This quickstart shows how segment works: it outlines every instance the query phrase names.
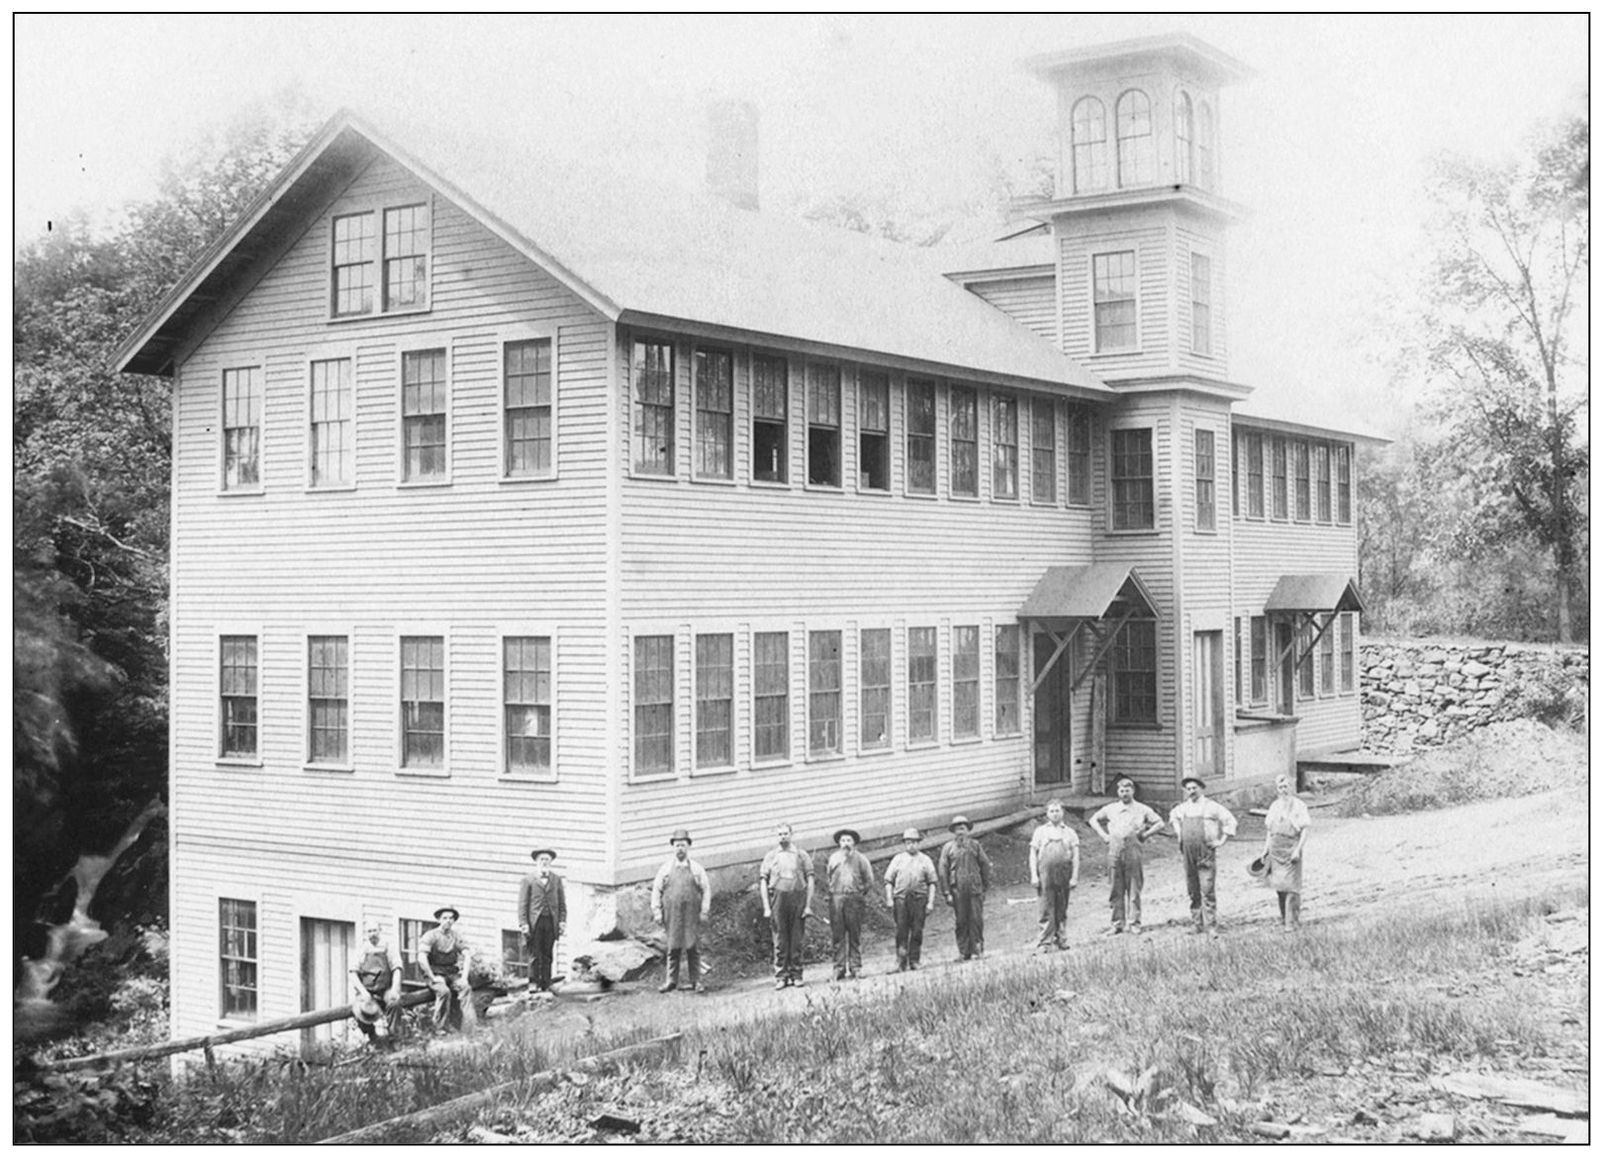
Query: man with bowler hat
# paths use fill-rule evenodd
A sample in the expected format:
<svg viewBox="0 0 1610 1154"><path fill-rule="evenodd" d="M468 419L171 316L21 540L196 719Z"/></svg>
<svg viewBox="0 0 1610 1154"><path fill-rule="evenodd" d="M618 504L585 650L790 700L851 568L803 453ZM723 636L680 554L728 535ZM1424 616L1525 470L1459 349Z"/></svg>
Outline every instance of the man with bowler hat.
<svg viewBox="0 0 1610 1154"><path fill-rule="evenodd" d="M970 836L974 825L965 815L956 815L949 828L954 837L941 851L937 870L939 890L954 910L956 943L961 961L970 960L983 955L983 920L984 896L990 884L991 863L980 842Z"/></svg>
<svg viewBox="0 0 1610 1154"><path fill-rule="evenodd" d="M698 943L701 923L708 920L711 901L711 888L706 870L689 856L692 840L687 830L678 828L669 838L673 853L656 872L651 891L651 911L656 922L664 926L666 934L666 975L659 992L670 993L678 989L680 964L686 958L689 987L696 993L704 993Z"/></svg>
<svg viewBox="0 0 1610 1154"><path fill-rule="evenodd" d="M526 936L531 962L530 993L538 995L551 995L553 960L556 941L564 933L566 921L566 905L563 881L551 868L557 852L548 848L539 848L530 853L537 869L522 880L517 918L521 933Z"/></svg>
<svg viewBox="0 0 1610 1154"><path fill-rule="evenodd" d="M857 830L846 828L836 832L833 837L838 847L830 856L827 865L827 878L834 959L834 980L859 978L862 960L861 949L861 933L866 897L876 884L870 860L858 850L861 837Z"/></svg>

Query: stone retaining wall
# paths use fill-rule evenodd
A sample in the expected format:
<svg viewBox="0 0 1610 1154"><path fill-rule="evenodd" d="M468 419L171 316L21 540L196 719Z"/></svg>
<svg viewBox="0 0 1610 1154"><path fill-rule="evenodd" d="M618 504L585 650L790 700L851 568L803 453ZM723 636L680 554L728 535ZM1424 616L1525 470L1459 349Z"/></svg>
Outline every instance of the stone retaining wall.
<svg viewBox="0 0 1610 1154"><path fill-rule="evenodd" d="M1364 637L1360 649L1360 683L1365 749L1395 753L1442 743L1478 727L1526 715L1549 721L1580 715L1586 701L1589 676L1588 649L1504 643L1444 643L1406 639Z"/></svg>

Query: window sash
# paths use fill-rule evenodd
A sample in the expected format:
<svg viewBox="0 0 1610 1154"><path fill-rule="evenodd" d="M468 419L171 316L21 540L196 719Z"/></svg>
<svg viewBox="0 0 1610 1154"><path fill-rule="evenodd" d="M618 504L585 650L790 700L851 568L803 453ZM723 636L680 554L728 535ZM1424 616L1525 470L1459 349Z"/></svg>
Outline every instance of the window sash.
<svg viewBox="0 0 1610 1154"><path fill-rule="evenodd" d="M349 698L348 677L348 638L344 636L310 636L308 640L308 758L310 763L345 764L348 758Z"/></svg>
<svg viewBox="0 0 1610 1154"><path fill-rule="evenodd" d="M1104 103L1094 97L1085 97L1075 105L1072 118L1073 132L1074 190L1079 193L1105 188L1109 183L1107 144L1107 129Z"/></svg>
<svg viewBox="0 0 1610 1154"><path fill-rule="evenodd" d="M377 241L375 215L372 211L334 217L332 224L332 269L331 274L332 314L337 317L366 315L374 311L376 282L375 251Z"/></svg>
<svg viewBox="0 0 1610 1154"><path fill-rule="evenodd" d="M1313 448L1313 464L1315 487L1315 520L1324 523L1330 522L1332 513L1331 498L1330 457L1328 445L1316 444Z"/></svg>
<svg viewBox="0 0 1610 1154"><path fill-rule="evenodd" d="M1339 624L1341 629L1340 668L1340 684L1342 692L1349 693L1356 689L1355 666L1354 613L1342 613Z"/></svg>
<svg viewBox="0 0 1610 1154"><path fill-rule="evenodd" d="M1332 696L1336 691L1335 668L1336 636L1339 625L1332 620L1329 628L1326 628L1319 641L1320 693Z"/></svg>
<svg viewBox="0 0 1610 1154"><path fill-rule="evenodd" d="M992 496L1017 500L1019 477L1018 432L1018 406L1016 397L994 394L992 398L994 441L993 449L994 461Z"/></svg>
<svg viewBox="0 0 1610 1154"><path fill-rule="evenodd" d="M788 364L785 358L756 353L752 359L753 459L753 478L758 481L786 483L788 478L789 439L788 434Z"/></svg>
<svg viewBox="0 0 1610 1154"><path fill-rule="evenodd" d="M1115 530L1152 529L1154 524L1152 481L1152 450L1150 429L1117 429L1112 432L1112 452L1113 526Z"/></svg>
<svg viewBox="0 0 1610 1154"><path fill-rule="evenodd" d="M890 487L889 450L889 378L885 373L862 371L859 387L860 411L860 451L858 460L861 485L865 490L887 491Z"/></svg>
<svg viewBox="0 0 1610 1154"><path fill-rule="evenodd" d="M429 978L419 947L421 939L431 926L422 919L398 919L398 947L403 966L404 981L428 984Z"/></svg>
<svg viewBox="0 0 1610 1154"><path fill-rule="evenodd" d="M1293 454L1295 507L1294 516L1296 520L1306 521L1311 519L1311 462L1307 443L1302 441L1292 441L1291 445Z"/></svg>
<svg viewBox="0 0 1610 1154"><path fill-rule="evenodd" d="M754 755L757 761L787 760L790 756L789 679L789 635L785 632L755 633L753 640L755 721L753 729Z"/></svg>
<svg viewBox="0 0 1610 1154"><path fill-rule="evenodd" d="M1187 93L1181 91L1176 94L1175 109L1175 170L1174 175L1176 182L1184 184L1196 184L1196 176L1194 160L1194 121L1192 101Z"/></svg>
<svg viewBox="0 0 1610 1154"><path fill-rule="evenodd" d="M351 359L341 358L310 362L310 449L311 483L316 487L348 484L352 481L353 440Z"/></svg>
<svg viewBox="0 0 1610 1154"><path fill-rule="evenodd" d="M1154 182L1155 152L1152 133L1150 100L1143 92L1131 89L1120 96L1117 106L1118 182L1121 188L1146 186Z"/></svg>
<svg viewBox="0 0 1610 1154"><path fill-rule="evenodd" d="M842 714L842 686L841 633L837 631L812 631L809 635L809 752L815 755L843 753Z"/></svg>
<svg viewBox="0 0 1610 1154"><path fill-rule="evenodd" d="M906 480L908 491L930 494L936 493L936 450L937 436L936 413L936 388L934 382L926 380L908 380L906 385L907 403L907 445Z"/></svg>
<svg viewBox="0 0 1610 1154"><path fill-rule="evenodd" d="M979 627L975 626L955 626L953 632L952 677L953 691L952 738L978 737L980 722L980 683Z"/></svg>
<svg viewBox="0 0 1610 1154"><path fill-rule="evenodd" d="M933 627L913 627L908 630L908 740L915 742L931 742L937 738L937 629Z"/></svg>
<svg viewBox="0 0 1610 1154"><path fill-rule="evenodd" d="M505 637L503 644L503 694L505 747L504 772L510 774L546 774L552 772L552 640L546 636Z"/></svg>
<svg viewBox="0 0 1610 1154"><path fill-rule="evenodd" d="M420 204L384 209L384 311L424 306L428 300L429 213L427 205Z"/></svg>
<svg viewBox="0 0 1610 1154"><path fill-rule="evenodd" d="M1021 728L1021 631L1018 625L1000 625L995 627L994 644L995 668L995 718L994 733L998 736L1020 733Z"/></svg>
<svg viewBox="0 0 1610 1154"><path fill-rule="evenodd" d="M638 340L634 342L632 366L633 392L633 470L638 473L669 476L674 474L674 440L675 414L674 355L671 343Z"/></svg>
<svg viewBox="0 0 1610 1154"><path fill-rule="evenodd" d="M1206 255L1192 253L1192 352L1201 355L1211 355L1211 344L1211 261Z"/></svg>
<svg viewBox="0 0 1610 1154"><path fill-rule="evenodd" d="M527 935L515 930L500 930L500 938L503 973L513 980L529 979L531 956L529 950L529 940Z"/></svg>
<svg viewBox="0 0 1610 1154"><path fill-rule="evenodd" d="M1234 674L1235 680L1234 701L1239 706L1244 702L1245 696L1243 635L1241 629L1241 620L1238 616L1233 622L1234 630Z"/></svg>
<svg viewBox="0 0 1610 1154"><path fill-rule="evenodd" d="M862 629L860 636L861 705L861 746L862 750L888 748L891 742L891 631L887 629Z"/></svg>
<svg viewBox="0 0 1610 1154"><path fill-rule="evenodd" d="M694 351L697 459L696 476L708 479L731 479L733 475L732 419L733 415L733 356L730 351L699 348Z"/></svg>
<svg viewBox="0 0 1610 1154"><path fill-rule="evenodd" d="M732 634L699 634L695 640L696 748L695 753L696 765L702 768L733 765L734 699L733 645Z"/></svg>
<svg viewBox="0 0 1610 1154"><path fill-rule="evenodd" d="M807 366L807 390L808 447L807 480L809 484L835 486L841 484L841 376L838 368L832 365L812 363Z"/></svg>
<svg viewBox="0 0 1610 1154"><path fill-rule="evenodd" d="M1112 720L1121 723L1155 723L1157 719L1156 651L1154 623L1149 621L1131 621L1122 626L1112 650Z"/></svg>
<svg viewBox="0 0 1610 1154"><path fill-rule="evenodd" d="M257 366L222 370L224 451L223 488L228 489L258 487L261 483L260 457L263 396L261 371Z"/></svg>
<svg viewBox="0 0 1610 1154"><path fill-rule="evenodd" d="M1298 696L1309 700L1315 696L1315 673L1314 648L1307 645L1313 633L1313 627L1306 624L1294 631L1297 639L1296 644L1299 650L1306 648L1307 652L1298 666Z"/></svg>
<svg viewBox="0 0 1610 1154"><path fill-rule="evenodd" d="M1341 524L1351 523L1352 514L1351 447L1346 445L1338 445L1333 448L1336 467L1337 522Z"/></svg>
<svg viewBox="0 0 1610 1154"><path fill-rule="evenodd" d="M668 774L675 771L674 662L674 637L670 635L638 636L634 640L634 675L633 698L634 724L634 772L640 776Z"/></svg>
<svg viewBox="0 0 1610 1154"><path fill-rule="evenodd" d="M552 423L552 366L551 343L548 339L509 341L504 345L505 475L511 477L536 476L550 473L553 468Z"/></svg>
<svg viewBox="0 0 1610 1154"><path fill-rule="evenodd" d="M221 1018L238 1018L255 1019L258 1011L258 935L256 903L239 899L219 898L220 1014Z"/></svg>
<svg viewBox="0 0 1610 1154"><path fill-rule="evenodd" d="M976 496L978 492L978 453L977 394L970 387L953 385L950 389L951 492L956 495Z"/></svg>
<svg viewBox="0 0 1610 1154"><path fill-rule="evenodd" d="M1261 434L1248 433L1243 452L1247 488L1246 509L1248 516L1262 518L1265 512L1264 467L1264 442Z"/></svg>
<svg viewBox="0 0 1610 1154"><path fill-rule="evenodd" d="M1131 350L1138 347L1136 279L1135 255L1133 250L1113 253L1097 253L1093 257L1094 343L1095 351Z"/></svg>
<svg viewBox="0 0 1610 1154"><path fill-rule="evenodd" d="M1069 487L1068 500L1070 505L1087 506L1092 503L1092 463L1093 418L1090 406L1074 402L1068 405L1068 483Z"/></svg>
<svg viewBox="0 0 1610 1154"><path fill-rule="evenodd" d="M255 758L258 752L258 639L254 636L222 636L220 640L220 697L222 718L220 752L224 758Z"/></svg>
<svg viewBox="0 0 1610 1154"><path fill-rule="evenodd" d="M1035 503L1054 504L1056 499L1056 436L1054 403L1047 399L1035 398L1031 404L1031 470L1032 498Z"/></svg>
<svg viewBox="0 0 1610 1154"><path fill-rule="evenodd" d="M445 764L445 640L441 637L401 637L401 683L399 692L402 738L402 765L407 768L439 768Z"/></svg>
<svg viewBox="0 0 1610 1154"><path fill-rule="evenodd" d="M447 378L445 349L407 351L403 353L402 409L403 415L403 474L406 481L446 476L447 470Z"/></svg>
<svg viewBox="0 0 1610 1154"><path fill-rule="evenodd" d="M1249 623L1250 661L1250 701L1254 704L1266 703L1268 699L1268 648L1269 632L1266 618L1262 616L1253 616Z"/></svg>
<svg viewBox="0 0 1610 1154"><path fill-rule="evenodd" d="M1289 517L1288 453L1287 443L1284 438L1272 437L1270 441L1271 493L1271 517L1283 520Z"/></svg>

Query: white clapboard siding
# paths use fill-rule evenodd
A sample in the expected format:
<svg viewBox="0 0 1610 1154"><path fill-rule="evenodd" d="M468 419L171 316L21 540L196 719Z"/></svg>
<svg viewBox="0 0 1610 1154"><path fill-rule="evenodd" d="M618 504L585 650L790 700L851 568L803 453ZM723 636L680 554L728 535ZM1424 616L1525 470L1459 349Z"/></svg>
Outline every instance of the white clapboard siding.
<svg viewBox="0 0 1610 1154"><path fill-rule="evenodd" d="M1180 365L1189 372L1215 378L1228 376L1227 293L1226 247L1220 232L1192 227L1182 220L1175 227L1175 283L1173 291L1179 318L1176 329ZM1194 350L1193 275L1192 254L1206 255L1211 262L1210 293L1210 351L1205 355Z"/></svg>
<svg viewBox="0 0 1610 1154"><path fill-rule="evenodd" d="M1234 637L1232 616L1232 547L1230 419L1227 402L1185 395L1179 406L1181 433L1177 447L1178 500L1181 513L1180 538L1180 589L1184 618L1178 668L1180 724L1185 760L1192 758L1192 740L1197 722L1195 714L1196 690L1195 633L1217 631L1223 634L1222 679L1226 730L1224 763L1227 773L1233 773L1234 661ZM1199 429L1213 432L1215 508L1212 528L1198 525L1196 435Z"/></svg>
<svg viewBox="0 0 1610 1154"><path fill-rule="evenodd" d="M1083 360L1102 378L1119 378L1141 372L1167 369L1177 363L1171 318L1174 314L1175 290L1170 246L1173 229L1169 214L1161 210L1154 213L1081 217L1073 224L1060 224L1059 247L1063 352ZM1093 255L1126 250L1136 252L1138 348L1135 352L1093 354Z"/></svg>
<svg viewBox="0 0 1610 1154"><path fill-rule="evenodd" d="M1048 274L973 282L966 286L975 294L1046 339L1054 341L1057 333L1055 275Z"/></svg>

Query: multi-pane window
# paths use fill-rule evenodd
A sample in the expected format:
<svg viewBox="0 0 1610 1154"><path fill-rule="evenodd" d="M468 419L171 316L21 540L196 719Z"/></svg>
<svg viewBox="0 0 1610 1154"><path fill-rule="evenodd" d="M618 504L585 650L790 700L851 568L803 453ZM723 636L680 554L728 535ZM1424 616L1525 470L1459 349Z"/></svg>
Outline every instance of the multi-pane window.
<svg viewBox="0 0 1610 1154"><path fill-rule="evenodd" d="M505 745L505 772L515 775L544 775L552 772L552 639L545 636L505 637L503 647L503 690Z"/></svg>
<svg viewBox="0 0 1610 1154"><path fill-rule="evenodd" d="M1320 688L1321 694L1330 695L1335 694L1335 658L1338 624L1333 618L1321 635L1319 645Z"/></svg>
<svg viewBox="0 0 1610 1154"><path fill-rule="evenodd" d="M675 417L673 358L672 346L669 342L638 340L634 342L632 361L633 400L633 471L646 474L672 475L674 471L673 449Z"/></svg>
<svg viewBox="0 0 1610 1154"><path fill-rule="evenodd" d="M953 384L950 389L950 429L951 491L953 495L977 496L978 491L978 441L977 396L973 388Z"/></svg>
<svg viewBox="0 0 1610 1154"><path fill-rule="evenodd" d="M1216 440L1213 430L1196 429L1195 437L1196 529L1201 530L1213 530L1216 526Z"/></svg>
<svg viewBox="0 0 1610 1154"><path fill-rule="evenodd" d="M1343 612L1338 623L1341 629L1340 654L1340 686L1342 692L1349 693L1355 690L1355 663L1354 614Z"/></svg>
<svg viewBox="0 0 1610 1154"><path fill-rule="evenodd" d="M697 477L715 479L732 479L733 442L732 431L733 409L733 356L730 351L700 348L694 352L696 426L695 435L696 454L695 471Z"/></svg>
<svg viewBox="0 0 1610 1154"><path fill-rule="evenodd" d="M405 636L400 641L401 662L400 717L402 736L402 766L409 768L436 768L445 764L445 643L443 637Z"/></svg>
<svg viewBox="0 0 1610 1154"><path fill-rule="evenodd" d="M1096 353L1137 348L1136 256L1133 251L1097 254L1093 256L1094 346Z"/></svg>
<svg viewBox="0 0 1610 1154"><path fill-rule="evenodd" d="M1244 667L1243 638L1241 628L1241 618L1236 618L1234 622L1234 653L1235 701L1238 706L1244 702Z"/></svg>
<svg viewBox="0 0 1610 1154"><path fill-rule="evenodd" d="M419 945L423 935L434 926L421 919L398 919L398 945L404 981L411 983L428 984L430 978Z"/></svg>
<svg viewBox="0 0 1610 1154"><path fill-rule="evenodd" d="M952 737L957 738L973 737L979 734L980 691L979 681L980 673L979 628L975 626L956 626L953 631L952 678L953 688Z"/></svg>
<svg viewBox="0 0 1610 1154"><path fill-rule="evenodd" d="M258 639L254 636L221 636L220 644L221 755L226 758L256 758L258 751Z"/></svg>
<svg viewBox="0 0 1610 1154"><path fill-rule="evenodd" d="M1260 433L1248 433L1245 438L1244 456L1247 492L1246 497L1246 509L1248 516L1262 518L1265 512L1264 465L1264 440Z"/></svg>
<svg viewBox="0 0 1610 1154"><path fill-rule="evenodd" d="M255 488L261 484L260 459L263 396L261 370L256 367L225 369L222 376L223 402L223 485L224 489Z"/></svg>
<svg viewBox="0 0 1610 1154"><path fill-rule="evenodd" d="M995 670L995 735L1000 736L1018 733L1020 729L1021 664L1020 647L1020 628L1016 624L995 626L994 638Z"/></svg>
<svg viewBox="0 0 1610 1154"><path fill-rule="evenodd" d="M1141 530L1154 528L1152 434L1149 428L1112 430L1111 439L1112 529L1117 530Z"/></svg>
<svg viewBox="0 0 1610 1154"><path fill-rule="evenodd" d="M1212 351L1211 336L1211 300L1212 288L1211 261L1208 256L1198 253L1192 253L1191 261L1192 352L1201 355L1210 355Z"/></svg>
<svg viewBox="0 0 1610 1154"><path fill-rule="evenodd" d="M258 944L257 907L255 902L226 898L219 899L220 1014L222 1018L255 1019L258 1011Z"/></svg>
<svg viewBox="0 0 1610 1154"><path fill-rule="evenodd" d="M1272 436L1269 443L1270 447L1269 455L1271 494L1271 516L1276 519L1285 520L1289 514L1288 452L1286 439Z"/></svg>
<svg viewBox="0 0 1610 1154"><path fill-rule="evenodd" d="M994 393L992 400L993 424L993 452L994 462L992 495L997 498L1017 499L1019 481L1018 430L1018 409L1016 397Z"/></svg>
<svg viewBox="0 0 1610 1154"><path fill-rule="evenodd" d="M1336 467L1337 523L1346 524L1351 522L1352 510L1351 448L1346 445L1337 445L1334 452Z"/></svg>
<svg viewBox="0 0 1610 1154"><path fill-rule="evenodd" d="M1176 183L1189 184L1196 182L1194 149L1195 125L1193 105L1187 93L1181 91L1176 94L1175 109L1175 170L1174 175Z"/></svg>
<svg viewBox="0 0 1610 1154"><path fill-rule="evenodd" d="M891 631L887 629L863 629L860 634L861 750L888 748L891 738Z"/></svg>
<svg viewBox="0 0 1610 1154"><path fill-rule="evenodd" d="M429 236L430 225L428 208L424 203L384 210L384 310L418 307L427 303Z"/></svg>
<svg viewBox="0 0 1610 1154"><path fill-rule="evenodd" d="M811 631L808 638L809 712L809 751L813 756L843 753L842 716L842 676L841 633L837 631Z"/></svg>
<svg viewBox="0 0 1610 1154"><path fill-rule="evenodd" d="M1313 447L1313 464L1315 488L1315 519L1320 522L1330 522L1332 513L1331 497L1330 454L1328 445L1317 444Z"/></svg>
<svg viewBox="0 0 1610 1154"><path fill-rule="evenodd" d="M501 930L501 948L503 973L508 977L516 980L529 978L530 958L528 937L517 930Z"/></svg>
<svg viewBox="0 0 1610 1154"><path fill-rule="evenodd" d="M1085 97L1075 104L1072 117L1074 177L1074 192L1079 193L1105 188L1108 184L1107 128L1104 104L1096 97Z"/></svg>
<svg viewBox="0 0 1610 1154"><path fill-rule="evenodd" d="M553 472L552 377L551 342L545 338L507 342L504 347L503 367L505 432L505 475L512 477L541 476Z"/></svg>
<svg viewBox="0 0 1610 1154"><path fill-rule="evenodd" d="M789 720L789 669L788 634L784 632L755 633L753 641L754 681L754 754L756 761L788 760L790 754Z"/></svg>
<svg viewBox="0 0 1610 1154"><path fill-rule="evenodd" d="M1155 622L1132 620L1121 626L1111 652L1111 668L1112 687L1111 700L1112 720L1119 723L1156 723L1157 717Z"/></svg>
<svg viewBox="0 0 1610 1154"><path fill-rule="evenodd" d="M907 411L907 440L906 481L908 492L932 494L936 492L936 429L935 384L929 380L908 379L906 387Z"/></svg>
<svg viewBox="0 0 1610 1154"><path fill-rule="evenodd" d="M671 634L634 637L633 719L634 723L634 772L641 776L671 773L674 769L674 638Z"/></svg>
<svg viewBox="0 0 1610 1154"><path fill-rule="evenodd" d="M1309 520L1311 516L1311 462L1307 443L1294 440L1291 444L1294 468L1294 518L1303 521Z"/></svg>
<svg viewBox="0 0 1610 1154"><path fill-rule="evenodd" d="M860 487L865 490L888 491L890 487L889 416L889 381L886 373L862 371L859 388L860 405L859 420L859 457Z"/></svg>
<svg viewBox="0 0 1610 1154"><path fill-rule="evenodd" d="M1210 105L1203 103L1198 106L1199 165L1201 186L1211 191L1217 187L1217 169L1216 146L1212 110Z"/></svg>
<svg viewBox="0 0 1610 1154"><path fill-rule="evenodd" d="M1055 404L1049 399L1037 398L1032 401L1031 411L1032 471L1032 498L1036 503L1053 504L1056 498L1056 449Z"/></svg>
<svg viewBox="0 0 1610 1154"><path fill-rule="evenodd" d="M839 369L832 365L812 363L807 368L807 396L808 404L807 483L815 485L838 486L841 482L841 382Z"/></svg>
<svg viewBox="0 0 1610 1154"><path fill-rule="evenodd" d="M936 689L937 675L937 630L933 627L913 627L908 630L908 741L913 743L934 741L937 735L936 721L937 705Z"/></svg>
<svg viewBox="0 0 1610 1154"><path fill-rule="evenodd" d="M696 748L696 765L701 768L733 765L734 702L733 639L731 633L698 635L695 642Z"/></svg>
<svg viewBox="0 0 1610 1154"><path fill-rule="evenodd" d="M445 477L447 473L447 355L445 349L405 351L402 358L403 479L408 481Z"/></svg>
<svg viewBox="0 0 1610 1154"><path fill-rule="evenodd" d="M785 358L756 353L752 358L753 478L757 481L784 483L788 480L788 364Z"/></svg>
<svg viewBox="0 0 1610 1154"><path fill-rule="evenodd" d="M1244 439L1243 435L1232 432L1230 440L1231 450L1232 478L1232 514L1235 518L1241 515L1241 499L1240 495L1243 475L1241 460L1241 446Z"/></svg>
<svg viewBox="0 0 1610 1154"><path fill-rule="evenodd" d="M1070 505L1088 506L1092 500L1092 435L1093 415L1090 406L1071 402L1068 408L1068 500Z"/></svg>
<svg viewBox="0 0 1610 1154"><path fill-rule="evenodd" d="M1150 100L1144 92L1132 89L1120 96L1116 107L1117 121L1118 180L1119 187L1128 188L1150 185L1154 182L1154 145L1151 120Z"/></svg>
<svg viewBox="0 0 1610 1154"><path fill-rule="evenodd" d="M1296 631L1296 644L1298 648L1305 651L1298 668L1298 693L1301 698L1314 698L1315 689L1314 666L1314 647L1308 643L1313 640L1313 626L1304 625Z"/></svg>
<svg viewBox="0 0 1610 1154"><path fill-rule="evenodd" d="M353 412L351 359L342 358L312 362L310 368L310 478L314 487L345 485L353 481Z"/></svg>
<svg viewBox="0 0 1610 1154"><path fill-rule="evenodd" d="M335 317L364 315L373 312L376 286L375 255L376 223L373 211L334 217L333 223L332 248L332 312Z"/></svg>
<svg viewBox="0 0 1610 1154"><path fill-rule="evenodd" d="M309 636L308 644L308 761L314 764L344 764L348 758L349 702L348 677L348 638L344 636Z"/></svg>
<svg viewBox="0 0 1610 1154"><path fill-rule="evenodd" d="M1262 616L1254 616L1249 620L1250 670L1250 701L1255 704L1265 703L1268 698L1268 638L1267 619Z"/></svg>

